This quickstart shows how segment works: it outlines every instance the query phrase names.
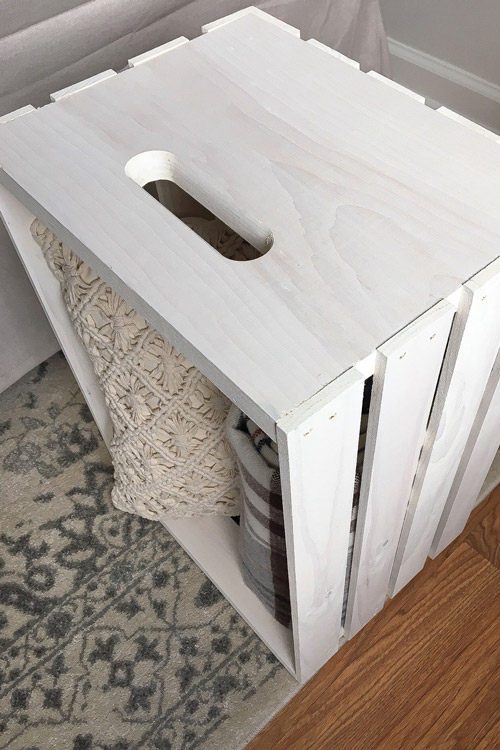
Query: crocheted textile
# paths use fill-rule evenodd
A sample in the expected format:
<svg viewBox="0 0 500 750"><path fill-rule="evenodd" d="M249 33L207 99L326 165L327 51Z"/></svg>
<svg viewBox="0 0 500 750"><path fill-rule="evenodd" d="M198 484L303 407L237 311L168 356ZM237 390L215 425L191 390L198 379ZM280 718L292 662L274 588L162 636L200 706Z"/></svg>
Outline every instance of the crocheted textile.
<svg viewBox="0 0 500 750"><path fill-rule="evenodd" d="M119 509L155 520L161 516L175 518L197 515L237 515L239 511L239 489L235 459L225 433L225 421L231 402L65 245L39 221L35 220L31 227L32 236L40 246L49 266L61 284L62 295L75 329L90 357L110 411L114 432L110 448L115 474L112 501ZM227 227L217 220L183 219L186 223L211 244L227 248L233 255L238 252L238 246Z"/></svg>

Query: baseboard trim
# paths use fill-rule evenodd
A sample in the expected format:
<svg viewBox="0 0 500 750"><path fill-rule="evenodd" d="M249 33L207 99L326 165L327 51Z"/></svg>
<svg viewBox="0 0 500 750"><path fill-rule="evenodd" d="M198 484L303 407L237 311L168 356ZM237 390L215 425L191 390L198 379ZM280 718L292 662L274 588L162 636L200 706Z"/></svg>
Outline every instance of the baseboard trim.
<svg viewBox="0 0 500 750"><path fill-rule="evenodd" d="M392 55L427 71L495 102L500 103L500 86L478 76L448 62L391 38L388 38L389 51Z"/></svg>

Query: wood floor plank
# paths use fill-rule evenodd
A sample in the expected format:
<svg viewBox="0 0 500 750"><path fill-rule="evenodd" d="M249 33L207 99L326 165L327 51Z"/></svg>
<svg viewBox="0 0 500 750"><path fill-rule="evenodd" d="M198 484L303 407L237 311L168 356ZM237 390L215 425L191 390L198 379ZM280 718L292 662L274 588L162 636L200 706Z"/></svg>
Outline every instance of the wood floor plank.
<svg viewBox="0 0 500 750"><path fill-rule="evenodd" d="M354 662L359 659L363 653L391 624L399 613L410 609L422 586L434 576L446 560L480 523L489 514L500 504L500 485L478 506L474 509L465 529L457 540L433 560L429 559L423 571L412 581L393 599L387 602L385 607L353 640L349 641L276 717L272 720L250 744L248 750L266 750L277 745L294 724L300 729L300 713L296 706L300 706L302 715L306 715L316 701L327 700L329 692L335 689L336 679ZM435 587L436 595L439 590Z"/></svg>
<svg viewBox="0 0 500 750"><path fill-rule="evenodd" d="M429 689L416 705L408 708L408 713L384 739L384 745L389 748L413 748L420 750L430 748L453 749L462 748L466 750L476 747L478 736L484 728L485 716L483 712L490 698L488 694L493 683L496 690L496 705L489 704L489 716L500 718L500 711L498 706L500 669L500 631L497 621L492 621L485 630L478 629L476 636L434 684L428 683ZM475 725L474 717L480 715L479 727Z"/></svg>
<svg viewBox="0 0 500 750"><path fill-rule="evenodd" d="M497 717L495 724L491 727L487 734L484 735L481 740L478 744L474 746L474 750L497 750L500 746L500 719ZM498 694L497 699L498 701Z"/></svg>
<svg viewBox="0 0 500 750"><path fill-rule="evenodd" d="M416 749L431 748L439 748L439 750L475 750L485 736L489 734L493 727L498 726L499 717L500 670L490 671L491 666L489 656L482 657L486 667L486 679L473 696L469 687L464 687L462 692L467 694L467 705L463 706L460 712L451 714L448 706L444 706L443 713L448 715L442 718L437 726L439 733L432 731L420 740L420 744L415 745ZM500 738L497 744L490 747L497 748L500 744ZM449 718L447 725L445 719Z"/></svg>
<svg viewBox="0 0 500 750"><path fill-rule="evenodd" d="M478 552L484 556L488 561L500 569L500 504L497 504L489 514L484 517L482 521L469 535L466 541Z"/></svg>
<svg viewBox="0 0 500 750"><path fill-rule="evenodd" d="M276 750L315 750L332 747L364 749L418 747L414 742L422 741L421 747L442 747L433 736L430 741L425 736L436 723L438 733L455 726L456 716L481 688L490 668L482 666L487 650L482 638L493 648L495 665L500 655L500 639L497 635L500 612L500 572L468 544L461 543L412 594L412 598L400 598L398 610L374 620L386 619L381 627L372 626L372 639L366 636L372 622L330 662L249 746L247 750L263 750L272 747ZM421 723L423 710L431 714L432 722ZM438 695L444 691L447 696L445 707Z"/></svg>

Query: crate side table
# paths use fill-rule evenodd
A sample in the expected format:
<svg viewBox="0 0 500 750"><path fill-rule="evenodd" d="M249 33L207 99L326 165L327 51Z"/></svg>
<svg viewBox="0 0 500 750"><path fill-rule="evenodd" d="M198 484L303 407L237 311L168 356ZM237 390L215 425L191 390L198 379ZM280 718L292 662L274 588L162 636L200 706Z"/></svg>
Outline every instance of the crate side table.
<svg viewBox="0 0 500 750"><path fill-rule="evenodd" d="M228 518L164 522L169 529L301 682L309 678L338 648L361 406L365 378L374 378L346 632L350 637L379 610L410 555L413 576L429 552L445 503L448 515L454 504L448 497L464 451L477 443L486 386L492 391L491 373L500 341L500 215L500 147L493 140L433 111L379 77L365 74L316 41L302 42L295 30L252 8L212 24L192 43L183 38L131 61L129 69L117 75L110 71L54 95L52 105L15 114L0 127L0 199L3 217L106 439L110 427L95 380L56 296L58 292L27 230L35 214L271 436L277 437L280 455L293 626L291 633L277 624L244 585L236 563L236 527ZM223 258L141 188L156 180L172 181L252 243L262 256L244 263ZM449 415L462 413L459 430Z"/></svg>

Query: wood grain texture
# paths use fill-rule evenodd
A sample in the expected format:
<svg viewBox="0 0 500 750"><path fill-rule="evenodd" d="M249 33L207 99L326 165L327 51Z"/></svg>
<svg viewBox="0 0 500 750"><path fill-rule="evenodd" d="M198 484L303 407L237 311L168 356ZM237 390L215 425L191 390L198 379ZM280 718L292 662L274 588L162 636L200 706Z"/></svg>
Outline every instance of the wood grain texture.
<svg viewBox="0 0 500 750"><path fill-rule="evenodd" d="M406 590L390 603L370 624L342 649L248 746L247 750L323 750L327 748L355 748L359 750L400 750L411 748L470 750L493 736L493 728L499 721L498 691L500 659L500 572L466 544L461 542L450 554L430 563L434 570L432 575L421 574L422 581L413 581L411 594Z"/></svg>
<svg viewBox="0 0 500 750"><path fill-rule="evenodd" d="M260 15L247 14L149 61L2 126L0 137L0 180L158 330L269 434L277 421L457 288L499 253L500 150L498 145L289 33ZM225 260L125 175L125 165L134 155L152 151L173 155L178 177L200 201L249 240L272 235L275 243L265 256L244 264Z"/></svg>
<svg viewBox="0 0 500 750"><path fill-rule="evenodd" d="M481 731L482 736L480 742L476 745L475 750L490 750L498 745L498 738L500 735L500 719L495 715L494 720L489 722L489 731L485 734Z"/></svg>
<svg viewBox="0 0 500 750"><path fill-rule="evenodd" d="M395 560L390 586L390 594L400 591L423 567L433 540L471 431L500 343L500 261L497 260L477 274L463 288L462 299L455 319L425 440Z"/></svg>
<svg viewBox="0 0 500 750"><path fill-rule="evenodd" d="M500 504L497 504L482 520L466 538L467 543L471 545L476 551L482 555L492 564L500 569Z"/></svg>
<svg viewBox="0 0 500 750"><path fill-rule="evenodd" d="M500 631L497 620L488 620L486 626L481 622L476 626L471 622L474 634L471 641L463 642L463 649L457 652L457 658L447 661L437 680L429 680L431 690L424 693L418 702L384 738L385 746L393 748L456 748L461 746L464 750L477 747L477 743L484 731L484 727L473 727L469 722L469 717L478 711L487 720L491 718L483 713L485 707L481 705L485 699L491 704L490 690L497 691L498 699L500 683ZM488 605L487 592L483 590L480 602L480 617ZM489 589L490 593L498 597L498 578L496 584ZM447 622L448 635L453 638L453 631ZM499 718L498 703L493 715Z"/></svg>
<svg viewBox="0 0 500 750"><path fill-rule="evenodd" d="M484 659L488 667L483 684L479 686L474 694L467 688L469 695L467 704L460 707L460 714L450 715L449 720L449 726L442 732L441 736L432 736L428 738L435 745L427 744L425 748L436 747L445 750L477 750L481 748L485 750L492 750L497 748L500 735L500 718L498 712L498 696L500 692L500 675L497 667L498 657L497 653L493 651L493 658L489 660L489 654L484 654ZM472 679L476 678L474 673ZM459 696L461 691L457 690Z"/></svg>
<svg viewBox="0 0 500 750"><path fill-rule="evenodd" d="M499 351L489 379L448 497L429 553L434 557L438 554L461 533L474 506L500 445L500 353Z"/></svg>
<svg viewBox="0 0 500 750"><path fill-rule="evenodd" d="M350 370L291 415L277 422L277 430L293 630L296 676L299 682L306 682L337 650L339 645L354 486L364 382L362 375Z"/></svg>
<svg viewBox="0 0 500 750"><path fill-rule="evenodd" d="M455 310L448 302L442 302L379 348L374 376L364 460L345 632L347 637L353 637L383 606L387 596L390 577L430 412Z"/></svg>

